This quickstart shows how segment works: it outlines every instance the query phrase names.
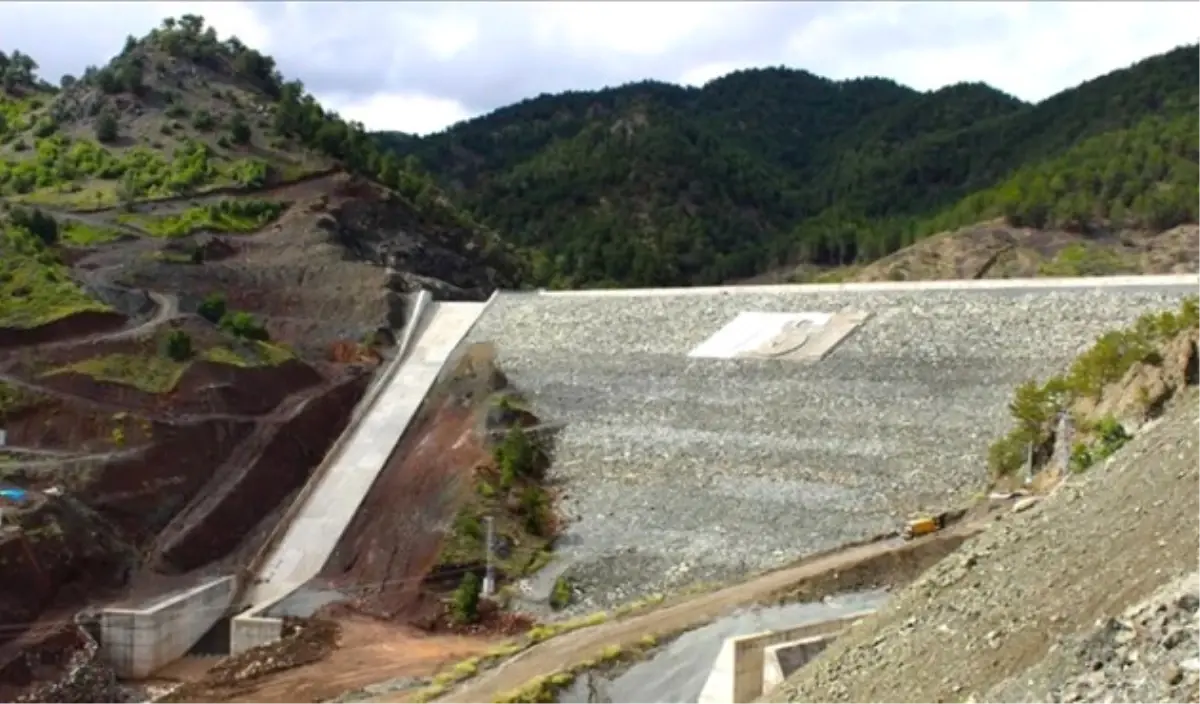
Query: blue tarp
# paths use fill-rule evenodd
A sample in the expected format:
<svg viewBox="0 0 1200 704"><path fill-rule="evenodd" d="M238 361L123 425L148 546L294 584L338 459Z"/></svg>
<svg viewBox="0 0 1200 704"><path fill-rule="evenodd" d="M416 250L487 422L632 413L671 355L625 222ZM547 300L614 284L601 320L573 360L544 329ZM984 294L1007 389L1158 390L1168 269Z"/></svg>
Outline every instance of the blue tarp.
<svg viewBox="0 0 1200 704"><path fill-rule="evenodd" d="M14 501L24 501L28 493L25 490L12 488L0 489L0 497Z"/></svg>

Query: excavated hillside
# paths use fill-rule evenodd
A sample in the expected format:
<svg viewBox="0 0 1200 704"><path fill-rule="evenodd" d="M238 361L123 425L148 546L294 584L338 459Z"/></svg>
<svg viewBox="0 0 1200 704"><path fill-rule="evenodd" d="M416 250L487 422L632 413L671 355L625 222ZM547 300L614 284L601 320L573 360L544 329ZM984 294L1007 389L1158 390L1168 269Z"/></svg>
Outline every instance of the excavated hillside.
<svg viewBox="0 0 1200 704"><path fill-rule="evenodd" d="M517 286L520 267L514 255L489 232L456 209L427 181L374 148L359 127L326 112L296 83L283 81L272 60L234 40L223 41L190 14L131 40L106 66L89 68L59 90L29 74L0 86L0 428L5 434L0 459L0 557L0 699L15 700L32 684L58 692L73 656L84 657L75 615L113 601L137 602L212 574L233 572L252 555L343 429L380 362L392 354L396 333L406 322L408 293L421 286L443 299L483 299L495 288Z"/></svg>
<svg viewBox="0 0 1200 704"><path fill-rule="evenodd" d="M1200 540L1198 407L1193 370L1189 388L1179 393L1122 450L1082 474L1074 475L1030 509L1007 517L942 561L896 597L878 614L850 632L763 701L1198 701L1197 678L1197 545Z"/></svg>

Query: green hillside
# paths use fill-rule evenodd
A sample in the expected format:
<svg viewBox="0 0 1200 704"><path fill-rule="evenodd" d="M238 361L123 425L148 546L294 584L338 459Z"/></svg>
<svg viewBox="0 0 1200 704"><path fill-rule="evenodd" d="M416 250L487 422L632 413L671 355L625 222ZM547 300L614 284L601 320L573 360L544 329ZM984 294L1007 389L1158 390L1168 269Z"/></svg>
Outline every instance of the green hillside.
<svg viewBox="0 0 1200 704"><path fill-rule="evenodd" d="M925 94L877 77L836 82L801 71L780 68L740 71L696 89L649 81L600 91L546 95L509 106L427 138L382 133L377 140L402 158L412 157L477 218L530 252L534 284L551 286L676 285L716 283L803 263L825 268L875 260L938 230L1003 215L1013 224L1092 231L1126 227L1163 229L1196 219L1197 47L1188 45L1092 80L1036 104L1027 104L983 84L960 84Z"/></svg>

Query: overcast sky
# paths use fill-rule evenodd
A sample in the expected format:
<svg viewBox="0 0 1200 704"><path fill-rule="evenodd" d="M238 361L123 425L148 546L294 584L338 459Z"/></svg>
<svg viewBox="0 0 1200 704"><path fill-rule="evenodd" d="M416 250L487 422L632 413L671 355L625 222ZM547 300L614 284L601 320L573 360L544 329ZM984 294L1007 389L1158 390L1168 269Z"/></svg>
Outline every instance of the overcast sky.
<svg viewBox="0 0 1200 704"><path fill-rule="evenodd" d="M287 78L299 78L326 105L372 129L393 129L425 134L538 93L592 89L648 78L698 85L740 67L787 65L834 78L883 75L923 91L962 81L984 81L1026 100L1039 100L1064 88L1197 39L1200 2L932 2L928 3L672 2L425 2L130 2L20 2L0 1L0 50L22 49L40 63L42 76L55 83L64 72L78 75L87 64L102 64L119 51L127 34L141 36L167 16L200 13L223 35L236 34L247 44L275 57Z"/></svg>

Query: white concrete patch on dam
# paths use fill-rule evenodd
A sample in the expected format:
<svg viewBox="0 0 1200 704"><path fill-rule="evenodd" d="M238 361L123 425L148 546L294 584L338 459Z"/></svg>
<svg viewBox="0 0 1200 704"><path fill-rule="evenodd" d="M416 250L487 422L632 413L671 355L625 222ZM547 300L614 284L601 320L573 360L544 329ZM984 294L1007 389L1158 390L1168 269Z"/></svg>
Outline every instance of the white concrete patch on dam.
<svg viewBox="0 0 1200 704"><path fill-rule="evenodd" d="M796 361L815 361L820 359L867 319L866 313L772 312L741 312L730 322L691 351L688 356L694 358L729 359L742 358L785 359Z"/></svg>

